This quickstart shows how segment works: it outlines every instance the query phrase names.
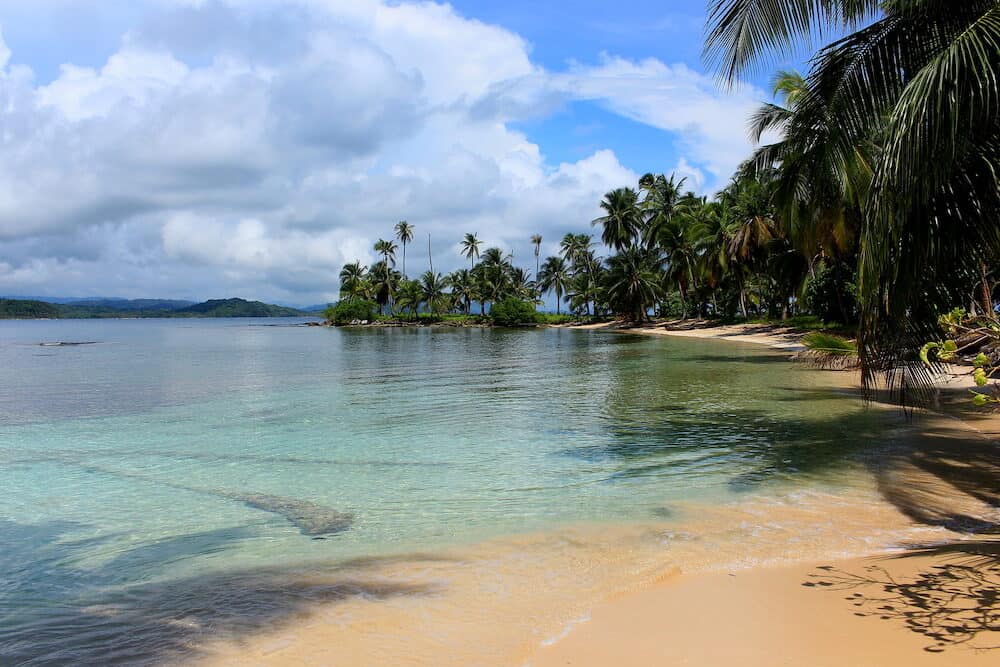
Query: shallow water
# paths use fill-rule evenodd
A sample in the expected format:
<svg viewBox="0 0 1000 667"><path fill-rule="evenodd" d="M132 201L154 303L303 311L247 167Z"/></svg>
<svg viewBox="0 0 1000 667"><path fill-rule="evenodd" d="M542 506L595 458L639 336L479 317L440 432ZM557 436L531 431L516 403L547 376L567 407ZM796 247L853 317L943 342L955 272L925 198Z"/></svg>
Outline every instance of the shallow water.
<svg viewBox="0 0 1000 667"><path fill-rule="evenodd" d="M890 531L866 470L886 443L882 415L867 413L852 394L767 348L724 342L562 330L388 329L339 330L296 326L285 320L137 320L127 321L0 322L0 619L0 664L105 664L189 660L207 640L238 638L287 623L322 602L349 637L363 635L345 620L371 614L421 616L422 642L449 632L447 618L469 618L455 591L474 597L488 590L511 601L509 631L525 633L510 642L545 641L548 630L582 612L587 601L678 566L732 565L740 560L793 557L835 544L846 552L884 546L903 534ZM846 541L835 516L803 534L833 503L869 512ZM539 602L516 588L545 593L553 613L535 618ZM394 645L377 623L365 626L378 646Z"/></svg>

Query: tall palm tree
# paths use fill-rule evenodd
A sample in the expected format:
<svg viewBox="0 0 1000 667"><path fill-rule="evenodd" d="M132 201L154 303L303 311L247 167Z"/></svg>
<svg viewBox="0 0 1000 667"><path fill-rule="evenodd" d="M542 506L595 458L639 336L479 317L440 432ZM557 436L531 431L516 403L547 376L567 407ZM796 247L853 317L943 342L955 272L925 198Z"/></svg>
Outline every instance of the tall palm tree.
<svg viewBox="0 0 1000 667"><path fill-rule="evenodd" d="M413 240L414 226L405 220L397 222L394 228L397 240L402 244L402 274L406 277L406 251L407 245Z"/></svg>
<svg viewBox="0 0 1000 667"><path fill-rule="evenodd" d="M599 206L605 211L605 215L593 220L591 224L603 226L602 241L608 246L620 251L634 244L641 230L641 216L638 204L638 194L633 188L620 188L607 193Z"/></svg>
<svg viewBox="0 0 1000 667"><path fill-rule="evenodd" d="M462 251L463 255L470 260L471 268L475 268L475 262L479 257L479 250L481 243L476 234L466 233L461 243Z"/></svg>
<svg viewBox="0 0 1000 667"><path fill-rule="evenodd" d="M1000 122L1000 0L802 0L788 1L710 0L705 56L730 81L766 59L780 58L820 36L848 33L814 55L805 93L797 102L795 115L807 119L830 116L840 128L832 146L843 157L876 138L879 147L872 162L871 186L865 198L860 243L859 289L861 302L860 353L866 385L870 386L879 372L889 374L924 341L938 336L937 317L976 283L979 263L993 264L1000 256ZM918 382L927 378L911 374Z"/></svg>
<svg viewBox="0 0 1000 667"><path fill-rule="evenodd" d="M566 261L561 257L548 257L541 266L538 276L538 288L543 293L553 292L556 297L557 314L560 314L560 305L564 294L568 289L571 277Z"/></svg>
<svg viewBox="0 0 1000 667"><path fill-rule="evenodd" d="M537 278L539 269L539 265L540 247L543 239L540 234L533 234L530 239L533 246L533 250L536 261L536 270L535 274Z"/></svg>

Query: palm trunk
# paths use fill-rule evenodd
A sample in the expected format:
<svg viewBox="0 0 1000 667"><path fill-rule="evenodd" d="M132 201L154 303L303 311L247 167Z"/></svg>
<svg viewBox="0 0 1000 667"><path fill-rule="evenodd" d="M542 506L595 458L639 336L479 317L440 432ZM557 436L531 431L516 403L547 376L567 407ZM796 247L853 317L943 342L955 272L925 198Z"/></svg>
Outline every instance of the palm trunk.
<svg viewBox="0 0 1000 667"><path fill-rule="evenodd" d="M990 288L987 272L987 267L984 262L980 262L981 292L982 306L984 310L984 315L992 320L995 316L993 306L992 291Z"/></svg>

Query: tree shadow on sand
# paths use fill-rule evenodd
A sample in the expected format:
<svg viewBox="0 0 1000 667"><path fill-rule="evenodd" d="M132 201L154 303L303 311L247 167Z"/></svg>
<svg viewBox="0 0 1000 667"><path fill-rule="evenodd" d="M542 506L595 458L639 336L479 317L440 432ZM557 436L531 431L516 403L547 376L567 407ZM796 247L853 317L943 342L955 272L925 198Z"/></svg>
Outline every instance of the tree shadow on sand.
<svg viewBox="0 0 1000 667"><path fill-rule="evenodd" d="M855 616L901 621L910 631L926 637L931 642L924 647L927 652L942 652L949 648L962 645L977 650L1000 650L1000 643L994 644L1000 632L1000 541L981 541L977 542L960 542L917 549L892 559L911 558L915 556L940 556L939 563L906 578L891 573L887 567L877 564L866 566L860 574L831 566L823 566L802 585L850 593L845 599L853 605Z"/></svg>
<svg viewBox="0 0 1000 667"><path fill-rule="evenodd" d="M270 567L170 578L161 573L165 553L174 559L196 552L222 548L245 536L240 528L181 536L127 551L96 569L74 566L94 545L94 540L73 542L69 537L83 527L67 523L31 525L0 521L0 532L15 551L0 556L0 665L68 665L159 664L194 661L205 642L235 640L284 625L309 614L316 606L359 598L382 600L403 596L430 595L440 592L438 586L393 580L379 572L388 562L441 560L434 556L418 554L387 558L356 559L317 567ZM46 568L40 578L29 570L40 562Z"/></svg>

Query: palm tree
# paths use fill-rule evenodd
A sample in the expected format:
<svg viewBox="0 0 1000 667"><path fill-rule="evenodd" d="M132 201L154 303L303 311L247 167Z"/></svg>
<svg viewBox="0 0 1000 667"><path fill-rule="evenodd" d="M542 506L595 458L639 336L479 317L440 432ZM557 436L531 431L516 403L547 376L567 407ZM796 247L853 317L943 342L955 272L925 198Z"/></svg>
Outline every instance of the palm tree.
<svg viewBox="0 0 1000 667"><path fill-rule="evenodd" d="M659 280L663 262L662 257L655 251L634 245L611 257L608 261L609 266L606 279L608 300L617 312L623 313L632 321L640 322L646 319L648 310L661 298L663 292Z"/></svg>
<svg viewBox="0 0 1000 667"><path fill-rule="evenodd" d="M641 216L638 205L638 194L633 188L620 188L607 193L599 205L607 214L594 220L591 224L603 226L602 241L608 246L620 251L634 244L641 229Z"/></svg>
<svg viewBox="0 0 1000 667"><path fill-rule="evenodd" d="M467 314L471 311L471 305L473 301L478 299L479 297L476 287L476 282L472 272L468 269L460 269L450 274L446 280L451 290L451 293L463 312Z"/></svg>
<svg viewBox="0 0 1000 667"><path fill-rule="evenodd" d="M1000 113L1000 0L886 2L875 0L838 0L782 2L710 0L706 58L730 81L767 57L782 57L818 36L848 32L813 56L806 91L796 103L794 116L804 119L829 118L840 128L830 145L843 157L877 138L861 229L859 283L861 306L860 353L866 386L871 386L878 372L890 373L924 341L938 337L937 318L976 282L979 262L992 266L1000 255ZM798 121L792 118L787 133L795 135Z"/></svg>
<svg viewBox="0 0 1000 667"><path fill-rule="evenodd" d="M395 266L395 254L397 247L394 242L382 239L379 239L374 246L374 251L383 256L383 262L389 266Z"/></svg>
<svg viewBox="0 0 1000 667"><path fill-rule="evenodd" d="M379 306L379 313L382 314L386 305L391 308L394 296L401 278L401 275L396 271L385 261L376 262L370 269L369 274L372 286L372 291L376 302Z"/></svg>
<svg viewBox="0 0 1000 667"><path fill-rule="evenodd" d="M402 260L403 275L406 276L406 250L407 246L413 239L414 226L405 220L397 223L394 228L397 240L401 242L403 255Z"/></svg>
<svg viewBox="0 0 1000 667"><path fill-rule="evenodd" d="M370 291L370 284L368 278L368 269L358 261L344 265L339 273L340 291L340 297L343 299L354 300L368 298Z"/></svg>
<svg viewBox="0 0 1000 667"><path fill-rule="evenodd" d="M557 314L560 314L560 304L564 294L567 290L571 277L565 260L560 257L548 257L541 267L538 276L538 288L543 293L553 292L556 297Z"/></svg>
<svg viewBox="0 0 1000 667"><path fill-rule="evenodd" d="M471 264L471 268L475 268L475 260L479 258L479 250L481 243L476 234L466 233L461 243L462 249L462 253L466 258L470 259Z"/></svg>
<svg viewBox="0 0 1000 667"><path fill-rule="evenodd" d="M441 311L445 303L445 295L446 283L440 274L427 271L421 277L420 283L424 302L428 305L432 312L437 313Z"/></svg>
<svg viewBox="0 0 1000 667"><path fill-rule="evenodd" d="M688 291L695 281L694 268L698 259L696 241L698 230L695 226L685 224L685 219L671 219L668 224L661 226L658 235L659 240L657 248L646 249L648 253L655 253L662 249L668 267L664 277L677 286L681 300L682 319L686 319L688 312Z"/></svg>
<svg viewBox="0 0 1000 667"><path fill-rule="evenodd" d="M510 295L522 300L534 302L538 296L535 281L531 280L529 271L519 267L511 267L508 274L509 278L508 288Z"/></svg>
<svg viewBox="0 0 1000 667"><path fill-rule="evenodd" d="M685 201L681 189L687 179L681 178L678 182L673 174L668 178L663 175L646 174L640 180L640 189L646 194L639 207L645 218L643 233L645 244L649 247L656 245L658 235L663 228L670 224L674 216L683 210Z"/></svg>
<svg viewBox="0 0 1000 667"><path fill-rule="evenodd" d="M540 247L543 239L540 234L533 234L530 239L533 246L533 250L536 261L536 270L535 275L537 276L539 269L539 263Z"/></svg>
<svg viewBox="0 0 1000 667"><path fill-rule="evenodd" d="M408 310L412 318L416 316L423 301L423 290L420 282L415 280L403 280L399 286L397 295L396 304L400 309Z"/></svg>

